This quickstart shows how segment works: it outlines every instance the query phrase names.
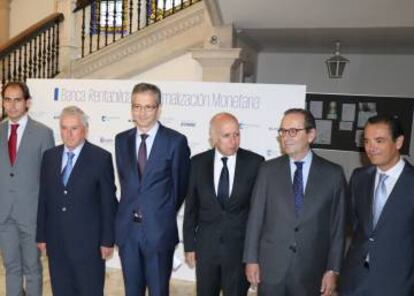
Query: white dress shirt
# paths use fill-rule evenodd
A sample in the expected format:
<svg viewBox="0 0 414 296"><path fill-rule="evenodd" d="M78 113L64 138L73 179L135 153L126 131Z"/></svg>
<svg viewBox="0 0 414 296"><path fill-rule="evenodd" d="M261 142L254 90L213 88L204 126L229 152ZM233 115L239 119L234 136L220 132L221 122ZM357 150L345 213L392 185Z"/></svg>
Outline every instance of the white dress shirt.
<svg viewBox="0 0 414 296"><path fill-rule="evenodd" d="M14 124L19 124L19 126L17 129L17 141L16 152L18 151L22 138L24 131L27 125L28 119L28 115L26 114L20 118L18 122L15 123L8 120L8 139L10 138L11 132L11 125Z"/></svg>
<svg viewBox="0 0 414 296"><path fill-rule="evenodd" d="M214 166L214 183L216 195L217 195L218 190L218 186L221 173L223 166L222 157L227 157L228 158L227 163L227 165L229 173L229 195L230 197L232 192L234 179L235 174L236 160L237 153L233 155L229 156L225 156L220 153L217 149L215 149Z"/></svg>

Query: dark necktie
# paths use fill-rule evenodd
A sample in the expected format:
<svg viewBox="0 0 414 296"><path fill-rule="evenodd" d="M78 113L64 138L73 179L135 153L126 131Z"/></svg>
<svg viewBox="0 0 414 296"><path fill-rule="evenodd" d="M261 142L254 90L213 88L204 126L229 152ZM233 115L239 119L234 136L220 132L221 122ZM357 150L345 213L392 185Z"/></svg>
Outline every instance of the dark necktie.
<svg viewBox="0 0 414 296"><path fill-rule="evenodd" d="M140 137L141 137L141 141L138 152L138 166L139 176L142 177L144 172L144 170L147 160L147 155L146 138L149 136L146 134L141 134Z"/></svg>
<svg viewBox="0 0 414 296"><path fill-rule="evenodd" d="M387 195L385 181L387 180L388 176L388 175L381 173L379 176L379 181L374 193L373 212L373 227L375 228L376 225L381 215L384 206L387 200Z"/></svg>
<svg viewBox="0 0 414 296"><path fill-rule="evenodd" d="M303 187L303 176L302 172L303 162L301 161L296 161L298 162L294 162L296 166L296 170L294 174L293 183L293 190L295 201L295 212L298 217L299 215L300 210L302 207L304 198Z"/></svg>
<svg viewBox="0 0 414 296"><path fill-rule="evenodd" d="M224 207L224 205L229 198L229 171L227 166L227 162L228 158L226 157L222 157L223 167L221 171L220 177L219 179L217 197L222 207Z"/></svg>
<svg viewBox="0 0 414 296"><path fill-rule="evenodd" d="M74 153L69 151L68 153L67 151L67 162L62 172L62 181L65 187L67 185L69 178L73 168L73 159L75 155Z"/></svg>
<svg viewBox="0 0 414 296"><path fill-rule="evenodd" d="M8 143L9 155L10 163L13 167L14 166L17 154L17 129L19 126L19 124L11 124L11 131Z"/></svg>

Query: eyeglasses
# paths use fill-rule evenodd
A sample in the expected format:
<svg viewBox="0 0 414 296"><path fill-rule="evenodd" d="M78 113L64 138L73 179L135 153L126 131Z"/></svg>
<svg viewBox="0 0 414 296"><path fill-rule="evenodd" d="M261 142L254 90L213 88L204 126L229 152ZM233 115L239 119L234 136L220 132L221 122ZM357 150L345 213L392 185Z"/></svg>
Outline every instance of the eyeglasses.
<svg viewBox="0 0 414 296"><path fill-rule="evenodd" d="M278 130L278 134L281 136L289 135L290 137L294 137L298 134L297 133L303 130L307 130L307 128L291 128L287 129L281 128Z"/></svg>
<svg viewBox="0 0 414 296"><path fill-rule="evenodd" d="M137 111L152 112L159 107L157 106L159 105L143 105L145 106L139 105L133 105L132 108L133 110Z"/></svg>
<svg viewBox="0 0 414 296"><path fill-rule="evenodd" d="M25 98L21 97L12 98L8 97L4 97L3 100L3 102L8 104L17 103L21 103L25 101Z"/></svg>

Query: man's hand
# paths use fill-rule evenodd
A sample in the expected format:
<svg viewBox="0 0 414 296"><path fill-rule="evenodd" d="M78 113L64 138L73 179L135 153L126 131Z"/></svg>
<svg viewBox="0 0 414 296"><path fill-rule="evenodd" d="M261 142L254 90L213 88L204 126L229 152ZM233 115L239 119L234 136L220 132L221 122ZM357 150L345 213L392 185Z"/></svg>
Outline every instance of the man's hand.
<svg viewBox="0 0 414 296"><path fill-rule="evenodd" d="M112 257L114 250L114 248L112 247L108 247L102 246L100 247L101 253L101 258L104 260L110 259Z"/></svg>
<svg viewBox="0 0 414 296"><path fill-rule="evenodd" d="M196 264L196 256L195 252L185 252L185 261L190 268L194 268Z"/></svg>
<svg viewBox="0 0 414 296"><path fill-rule="evenodd" d="M42 255L46 253L46 243L42 243L44 242L40 243L37 243L37 247L40 251L42 254Z"/></svg>
<svg viewBox="0 0 414 296"><path fill-rule="evenodd" d="M253 287L257 287L257 286L260 282L260 271L259 264L255 263L250 263L246 265L245 271L247 279Z"/></svg>
<svg viewBox="0 0 414 296"><path fill-rule="evenodd" d="M333 271L326 271L322 279L320 294L324 296L330 296L335 295L336 289L337 278L337 274Z"/></svg>

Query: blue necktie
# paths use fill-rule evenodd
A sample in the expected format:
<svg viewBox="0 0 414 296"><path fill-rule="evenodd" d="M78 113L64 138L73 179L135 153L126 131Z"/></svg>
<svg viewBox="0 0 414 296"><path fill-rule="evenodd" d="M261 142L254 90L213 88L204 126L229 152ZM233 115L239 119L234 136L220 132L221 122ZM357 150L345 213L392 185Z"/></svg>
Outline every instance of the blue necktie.
<svg viewBox="0 0 414 296"><path fill-rule="evenodd" d="M229 170L228 172L227 162L228 158L226 157L222 157L223 167L221 171L220 177L219 179L217 197L217 198L223 208L226 202L229 198Z"/></svg>
<svg viewBox="0 0 414 296"><path fill-rule="evenodd" d="M74 153L69 151L68 153L67 151L67 161L66 165L63 170L62 175L62 181L64 185L65 186L66 186L71 173L73 168L73 159L75 155Z"/></svg>
<svg viewBox="0 0 414 296"><path fill-rule="evenodd" d="M293 190L295 202L295 212L298 217L299 215L300 209L302 208L304 197L303 175L302 172L303 162L301 161L297 161L293 163L295 163L296 167L293 180Z"/></svg>
<svg viewBox="0 0 414 296"><path fill-rule="evenodd" d="M388 176L388 175L382 173L380 174L379 175L379 181L374 193L373 210L373 227L375 228L376 225L381 215L382 211L387 199L387 194L385 182L387 180Z"/></svg>

